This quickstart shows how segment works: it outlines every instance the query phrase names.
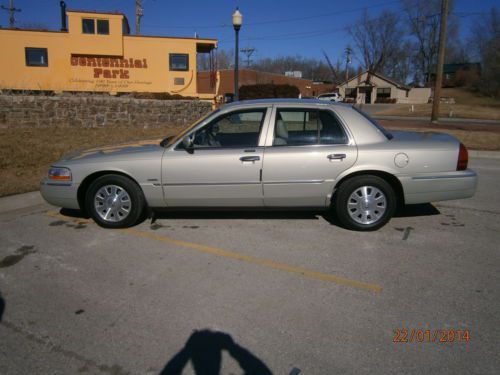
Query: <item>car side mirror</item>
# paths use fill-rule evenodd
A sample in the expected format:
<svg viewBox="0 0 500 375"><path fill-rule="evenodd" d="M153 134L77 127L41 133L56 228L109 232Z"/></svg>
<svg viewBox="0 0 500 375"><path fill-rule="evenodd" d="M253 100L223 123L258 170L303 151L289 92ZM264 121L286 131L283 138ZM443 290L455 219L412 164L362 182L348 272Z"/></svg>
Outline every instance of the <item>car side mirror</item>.
<svg viewBox="0 0 500 375"><path fill-rule="evenodd" d="M184 149L190 153L193 153L194 151L194 146L193 139L188 135L189 136L185 136L182 140L182 142Z"/></svg>

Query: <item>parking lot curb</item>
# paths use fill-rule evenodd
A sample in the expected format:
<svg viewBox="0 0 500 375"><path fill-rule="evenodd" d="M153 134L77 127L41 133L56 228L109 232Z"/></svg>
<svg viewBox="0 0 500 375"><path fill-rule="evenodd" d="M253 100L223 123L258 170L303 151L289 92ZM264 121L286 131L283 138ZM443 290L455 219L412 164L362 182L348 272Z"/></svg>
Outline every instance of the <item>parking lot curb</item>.
<svg viewBox="0 0 500 375"><path fill-rule="evenodd" d="M0 198L0 213L2 213L29 207L42 204L45 202L42 197L39 191L32 192L13 195Z"/></svg>
<svg viewBox="0 0 500 375"><path fill-rule="evenodd" d="M500 159L500 152L498 151L488 151L472 150L468 150L469 154L470 157L475 158L483 158Z"/></svg>

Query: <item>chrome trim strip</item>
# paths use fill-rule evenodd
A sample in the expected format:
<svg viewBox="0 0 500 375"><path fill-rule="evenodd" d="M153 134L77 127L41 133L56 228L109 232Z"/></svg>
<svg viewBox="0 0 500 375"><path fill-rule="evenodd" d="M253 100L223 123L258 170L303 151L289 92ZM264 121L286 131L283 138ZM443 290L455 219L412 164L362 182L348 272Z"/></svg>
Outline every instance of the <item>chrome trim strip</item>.
<svg viewBox="0 0 500 375"><path fill-rule="evenodd" d="M70 184L64 183L55 183L45 182L44 184L48 186L63 186L68 187L72 186L71 182Z"/></svg>
<svg viewBox="0 0 500 375"><path fill-rule="evenodd" d="M250 185L261 184L261 182L259 181L246 181L248 182L242 181L244 182L219 182L215 183L211 182L203 183L166 183L162 184L162 186L216 186L237 185ZM159 186L160 186L160 184L154 184L152 185Z"/></svg>
<svg viewBox="0 0 500 375"><path fill-rule="evenodd" d="M451 175L447 176L448 175L442 176L444 175L438 176L419 176L411 177L412 180L427 180L446 179L450 179L469 178L476 177L476 173L472 171L470 171L467 173Z"/></svg>
<svg viewBox="0 0 500 375"><path fill-rule="evenodd" d="M270 185L273 184L316 184L323 183L326 181L324 180L291 180L287 181L269 181L267 182L265 181L262 183Z"/></svg>

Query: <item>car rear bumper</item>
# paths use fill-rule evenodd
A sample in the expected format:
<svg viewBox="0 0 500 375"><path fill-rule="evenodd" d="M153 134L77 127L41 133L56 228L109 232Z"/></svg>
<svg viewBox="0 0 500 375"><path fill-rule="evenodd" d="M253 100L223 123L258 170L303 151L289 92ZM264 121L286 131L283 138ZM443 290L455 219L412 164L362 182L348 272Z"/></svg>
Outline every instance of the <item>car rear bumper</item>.
<svg viewBox="0 0 500 375"><path fill-rule="evenodd" d="M427 203L437 201L459 199L472 197L476 191L477 181L477 176L475 172L471 170L459 171L436 174L424 174L416 176L404 177L399 178L402 184L406 204L410 204Z"/></svg>
<svg viewBox="0 0 500 375"><path fill-rule="evenodd" d="M43 198L50 204L60 207L74 209L78 209L80 208L78 203L77 194L79 184L70 183L62 182L60 183L49 181L46 179L40 182L40 192Z"/></svg>

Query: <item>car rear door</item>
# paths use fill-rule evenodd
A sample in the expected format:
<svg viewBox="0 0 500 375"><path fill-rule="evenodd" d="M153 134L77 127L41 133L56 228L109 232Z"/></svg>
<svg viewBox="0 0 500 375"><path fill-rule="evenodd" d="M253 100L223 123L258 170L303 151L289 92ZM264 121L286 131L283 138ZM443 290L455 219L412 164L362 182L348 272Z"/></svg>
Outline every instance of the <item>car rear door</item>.
<svg viewBox="0 0 500 375"><path fill-rule="evenodd" d="M164 195L167 206L174 207L210 207L247 206L256 207L263 206L263 196L261 180L261 173L265 132L261 132L270 119L271 106L263 106L256 108L236 109L221 114L213 120L190 134L194 141L194 148L189 151L183 148L182 143L164 153L162 168L162 176Z"/></svg>
<svg viewBox="0 0 500 375"><path fill-rule="evenodd" d="M277 105L273 110L271 122L269 127L264 156L263 172L262 177L264 196L264 205L270 207L324 207L329 204L337 176L354 164L357 158L357 148L349 134L348 130L334 111L331 106L314 106L306 107Z"/></svg>

